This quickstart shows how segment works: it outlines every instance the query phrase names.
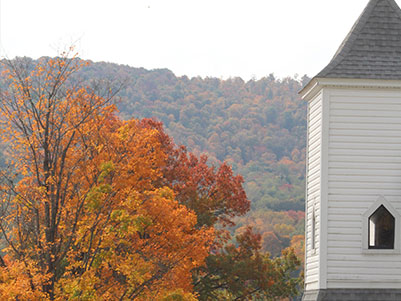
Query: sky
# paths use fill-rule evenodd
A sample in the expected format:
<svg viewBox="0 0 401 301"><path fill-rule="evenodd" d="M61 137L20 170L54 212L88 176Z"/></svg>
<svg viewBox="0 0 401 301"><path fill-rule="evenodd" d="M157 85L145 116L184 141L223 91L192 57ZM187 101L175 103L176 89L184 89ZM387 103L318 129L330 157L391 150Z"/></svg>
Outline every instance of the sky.
<svg viewBox="0 0 401 301"><path fill-rule="evenodd" d="M0 57L28 56L34 58L45 56L55 56L61 51L73 45L81 58L90 60L110 62L149 69L167 68L178 75L226 78L239 76L246 80L253 78L258 79L272 73L277 77L315 75L328 64L337 49L369 1L366 0L148 0L0 0Z"/></svg>

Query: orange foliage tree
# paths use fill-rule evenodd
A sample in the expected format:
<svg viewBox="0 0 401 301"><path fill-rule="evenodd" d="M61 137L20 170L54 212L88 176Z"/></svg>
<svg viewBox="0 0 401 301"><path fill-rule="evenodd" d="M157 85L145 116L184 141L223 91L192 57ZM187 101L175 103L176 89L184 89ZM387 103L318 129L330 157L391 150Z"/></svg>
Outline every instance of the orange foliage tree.
<svg viewBox="0 0 401 301"><path fill-rule="evenodd" d="M250 300L254 299L273 300L297 295L301 279L295 276L295 272L300 264L292 249L285 249L279 257L271 259L269 253L262 252L262 235L255 234L251 227L246 227L244 231L235 237L231 237L230 232L226 230L231 226L235 226L235 220L239 216L245 215L250 209L250 203L242 186L243 178L239 175L234 175L230 166L224 163L217 168L208 165L207 156L203 155L199 158L187 151L185 147L177 147L169 136L164 133L161 123L145 118L141 123L143 127L157 130L160 144L168 157L166 166L162 169L164 176L160 178L159 186L167 186L174 190L178 201L195 212L197 216L197 228L216 227L216 239L205 265L193 270L194 289L197 293L198 300Z"/></svg>
<svg viewBox="0 0 401 301"><path fill-rule="evenodd" d="M212 226L218 224L222 226L233 225L233 217L244 215L250 208L250 203L242 186L244 181L241 175L234 175L230 166L226 163L221 164L217 169L213 166L209 166L207 155L201 155L199 158L192 153L188 152L184 146L177 147L171 138L164 132L162 123L149 119L143 119L141 123L143 127L157 130L160 144L167 156L167 161L163 170L163 176L159 185L171 187L177 194L177 199L182 204L195 211L198 219L198 227L207 226Z"/></svg>
<svg viewBox="0 0 401 301"><path fill-rule="evenodd" d="M2 172L0 229L2 233L3 255L0 259L0 294L3 299L29 300L33 299L120 300L181 297L190 300L195 298L192 294L191 271L203 264L214 237L213 226L199 225L196 213L177 201L177 193L165 183L164 175L170 159L160 140L160 132L135 120L121 121L115 115L110 101L114 95L111 89L103 89L103 94L91 87L82 87L73 75L83 64L76 58L69 59L66 54L56 59L44 59L34 66L22 59L8 63L7 80L8 90L2 92L1 119L2 126L1 137L9 144L10 169Z"/></svg>

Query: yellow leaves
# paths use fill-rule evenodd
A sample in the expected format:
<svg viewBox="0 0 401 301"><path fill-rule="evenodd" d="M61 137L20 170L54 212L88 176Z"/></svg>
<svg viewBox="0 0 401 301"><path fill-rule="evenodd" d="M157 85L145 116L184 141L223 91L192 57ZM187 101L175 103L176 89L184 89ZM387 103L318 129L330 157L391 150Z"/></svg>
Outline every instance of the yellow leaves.
<svg viewBox="0 0 401 301"><path fill-rule="evenodd" d="M68 281L61 281L60 284L62 284L63 294L65 296L60 296L59 300L64 300L68 295L68 300L77 300L81 301L86 300L98 300L96 290L96 284L98 284L99 280L96 276L93 271L88 271L83 274L82 277L69 279Z"/></svg>
<svg viewBox="0 0 401 301"><path fill-rule="evenodd" d="M45 283L49 280L48 275L42 274L37 269L33 263L28 260L25 263L18 260L10 260L7 256L3 259L8 267L0 267L0 295L2 300L49 300L48 295L41 290L41 286L36 286L41 283Z"/></svg>
<svg viewBox="0 0 401 301"><path fill-rule="evenodd" d="M137 120L122 121L114 114L115 107L86 87L69 88L63 85L70 74L83 64L77 60L62 58L43 60L33 70L22 77L25 85L13 73L10 82L12 94L0 109L2 126L0 137L9 142L13 164L16 170L15 183L8 197L3 198L5 207L10 208L6 219L10 243L4 252L10 254L6 269L0 269L0 295L16 299L17 286L28 293L18 296L20 300L52 297L57 300L117 300L121 299L196 300L192 293L191 270L203 264L215 236L213 228L196 228L197 218L194 212L179 204L172 189L163 186L166 181L163 175L169 157L162 144L160 130ZM49 278L54 281L54 288L49 283ZM7 287L13 295L6 295ZM59 91L52 95L48 91Z"/></svg>
<svg viewBox="0 0 401 301"><path fill-rule="evenodd" d="M180 289L173 291L169 291L164 294L164 296L162 296L160 300L163 301L194 301L198 300L193 294L185 292L181 289Z"/></svg>
<svg viewBox="0 0 401 301"><path fill-rule="evenodd" d="M102 206L105 199L112 191L112 187L108 184L101 184L99 185L94 187L89 191L87 195L85 205L86 203L86 208L90 210L91 211L99 209L100 206Z"/></svg>
<svg viewBox="0 0 401 301"><path fill-rule="evenodd" d="M184 206L178 204L174 197L174 192L168 187L142 193L124 190L118 196L123 199L116 204L110 215L110 224L106 228L101 238L103 247L107 252L101 251L95 259L92 267L97 270L102 279L102 283L107 282L110 286L104 286L105 292L97 291L97 296L106 296L106 291L110 293L115 290L127 289L131 291L149 281L155 275L159 275L160 279L151 285L140 294L141 298L154 297L156 289L160 295L157 299L162 299L162 294L181 287L180 294L173 293L164 295L167 299L173 296L183 295L184 300L194 300L191 292L191 269L202 265L207 254L214 237L214 231L210 229L195 230L196 215ZM114 277L108 273L110 269L118 272L127 281L123 287L119 288L121 284L113 282ZM81 246L89 243L87 234L80 241ZM165 272L161 267L169 267ZM120 175L117 169L116 174Z"/></svg>
<svg viewBox="0 0 401 301"><path fill-rule="evenodd" d="M100 169L101 172L98 178L99 183L100 182L103 182L104 178L108 176L112 172L115 170L114 165L112 161L108 161L101 164Z"/></svg>

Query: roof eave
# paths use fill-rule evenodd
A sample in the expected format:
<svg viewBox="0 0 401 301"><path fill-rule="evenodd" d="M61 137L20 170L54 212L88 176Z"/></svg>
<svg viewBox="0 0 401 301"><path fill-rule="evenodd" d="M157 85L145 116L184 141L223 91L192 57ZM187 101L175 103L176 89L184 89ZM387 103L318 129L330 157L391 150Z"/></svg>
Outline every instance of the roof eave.
<svg viewBox="0 0 401 301"><path fill-rule="evenodd" d="M331 87L338 88L352 88L356 89L360 88L369 89L401 89L401 79L390 80L376 79L363 79L341 78L329 78L315 77L299 92L300 96L305 100L309 101L323 88Z"/></svg>
<svg viewBox="0 0 401 301"><path fill-rule="evenodd" d="M313 78L313 79L309 81L309 83L298 92L302 99L310 101L309 100L317 93L316 89L317 91L319 88L318 78Z"/></svg>

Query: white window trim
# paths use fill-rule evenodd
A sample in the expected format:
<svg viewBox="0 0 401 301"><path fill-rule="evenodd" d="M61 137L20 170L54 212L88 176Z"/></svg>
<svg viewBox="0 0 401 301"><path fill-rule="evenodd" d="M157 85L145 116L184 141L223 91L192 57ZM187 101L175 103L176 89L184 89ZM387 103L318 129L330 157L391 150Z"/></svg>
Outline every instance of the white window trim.
<svg viewBox="0 0 401 301"><path fill-rule="evenodd" d="M400 240L401 242L400 235L401 234L400 223L401 217L397 210L383 197L385 196L379 196L376 202L372 204L370 208L362 215L362 254L389 254L387 255L395 254L400 254ZM368 225L369 221L369 217L382 205L392 214L395 219L394 247L394 249L369 249L368 243L369 241L369 229Z"/></svg>

